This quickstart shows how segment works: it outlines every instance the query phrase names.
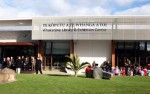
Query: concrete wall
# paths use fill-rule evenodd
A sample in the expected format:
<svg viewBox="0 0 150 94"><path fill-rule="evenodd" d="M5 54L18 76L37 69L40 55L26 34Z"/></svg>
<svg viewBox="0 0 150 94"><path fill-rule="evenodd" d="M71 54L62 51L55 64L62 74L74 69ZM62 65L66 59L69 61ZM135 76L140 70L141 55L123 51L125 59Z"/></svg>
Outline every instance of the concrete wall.
<svg viewBox="0 0 150 94"><path fill-rule="evenodd" d="M83 40L81 41L74 41L74 44L75 48L74 46L75 54L77 54L79 57L81 62L88 62L92 64L93 62L94 61L100 65L101 64L105 61L107 60L111 61L111 41L109 40L100 40L102 41L96 40L98 41L94 40Z"/></svg>

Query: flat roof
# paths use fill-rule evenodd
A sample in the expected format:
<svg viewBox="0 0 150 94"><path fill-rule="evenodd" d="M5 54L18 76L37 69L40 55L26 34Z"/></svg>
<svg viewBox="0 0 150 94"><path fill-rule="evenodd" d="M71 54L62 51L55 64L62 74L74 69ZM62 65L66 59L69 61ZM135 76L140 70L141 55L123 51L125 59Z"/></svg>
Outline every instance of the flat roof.
<svg viewBox="0 0 150 94"><path fill-rule="evenodd" d="M114 22L120 23L125 22L135 22L136 19L139 19L136 21L140 23L145 22L150 22L150 15L104 15L104 16L102 15L100 16L41 16L37 17L25 18L8 18L0 19L0 27L5 26L32 26L32 20L35 19L62 19L60 18L65 19L91 19L89 18L93 19L92 18L96 19L100 19L100 21L105 22L111 22L109 23Z"/></svg>

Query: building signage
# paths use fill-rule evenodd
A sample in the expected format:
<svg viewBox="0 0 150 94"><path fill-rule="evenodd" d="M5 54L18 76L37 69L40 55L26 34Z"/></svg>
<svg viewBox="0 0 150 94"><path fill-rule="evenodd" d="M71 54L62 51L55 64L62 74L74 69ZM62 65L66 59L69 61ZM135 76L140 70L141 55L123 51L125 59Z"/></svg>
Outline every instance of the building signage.
<svg viewBox="0 0 150 94"><path fill-rule="evenodd" d="M107 39L111 39L112 37L112 26L111 19L108 19L104 20L104 18L94 17L34 17L32 21L32 39L39 40L39 39L44 40L63 40L61 39L68 40L87 40L85 39L92 40Z"/></svg>
<svg viewBox="0 0 150 94"><path fill-rule="evenodd" d="M106 31L108 27L107 28L107 23L87 23L89 22L85 23L79 22L81 23L54 23L42 24L42 31L45 32L73 32L80 31L78 32L83 31L85 32L90 31Z"/></svg>

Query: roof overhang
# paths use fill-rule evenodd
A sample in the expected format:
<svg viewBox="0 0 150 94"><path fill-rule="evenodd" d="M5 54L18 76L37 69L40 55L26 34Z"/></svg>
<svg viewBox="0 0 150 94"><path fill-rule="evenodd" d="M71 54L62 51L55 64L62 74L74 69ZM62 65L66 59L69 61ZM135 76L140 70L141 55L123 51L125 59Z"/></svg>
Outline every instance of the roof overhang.
<svg viewBox="0 0 150 94"><path fill-rule="evenodd" d="M0 42L0 46L34 46L34 44L30 42Z"/></svg>

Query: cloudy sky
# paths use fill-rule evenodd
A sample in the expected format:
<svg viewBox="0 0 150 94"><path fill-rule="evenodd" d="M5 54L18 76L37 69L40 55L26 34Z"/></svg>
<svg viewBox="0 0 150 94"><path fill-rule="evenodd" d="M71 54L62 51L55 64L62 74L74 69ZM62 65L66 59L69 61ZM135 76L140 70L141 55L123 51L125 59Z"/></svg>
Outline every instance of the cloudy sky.
<svg viewBox="0 0 150 94"><path fill-rule="evenodd" d="M11 18L24 17L43 16L79 16L88 15L92 16L109 15L150 15L150 0L0 0L0 18Z"/></svg>

